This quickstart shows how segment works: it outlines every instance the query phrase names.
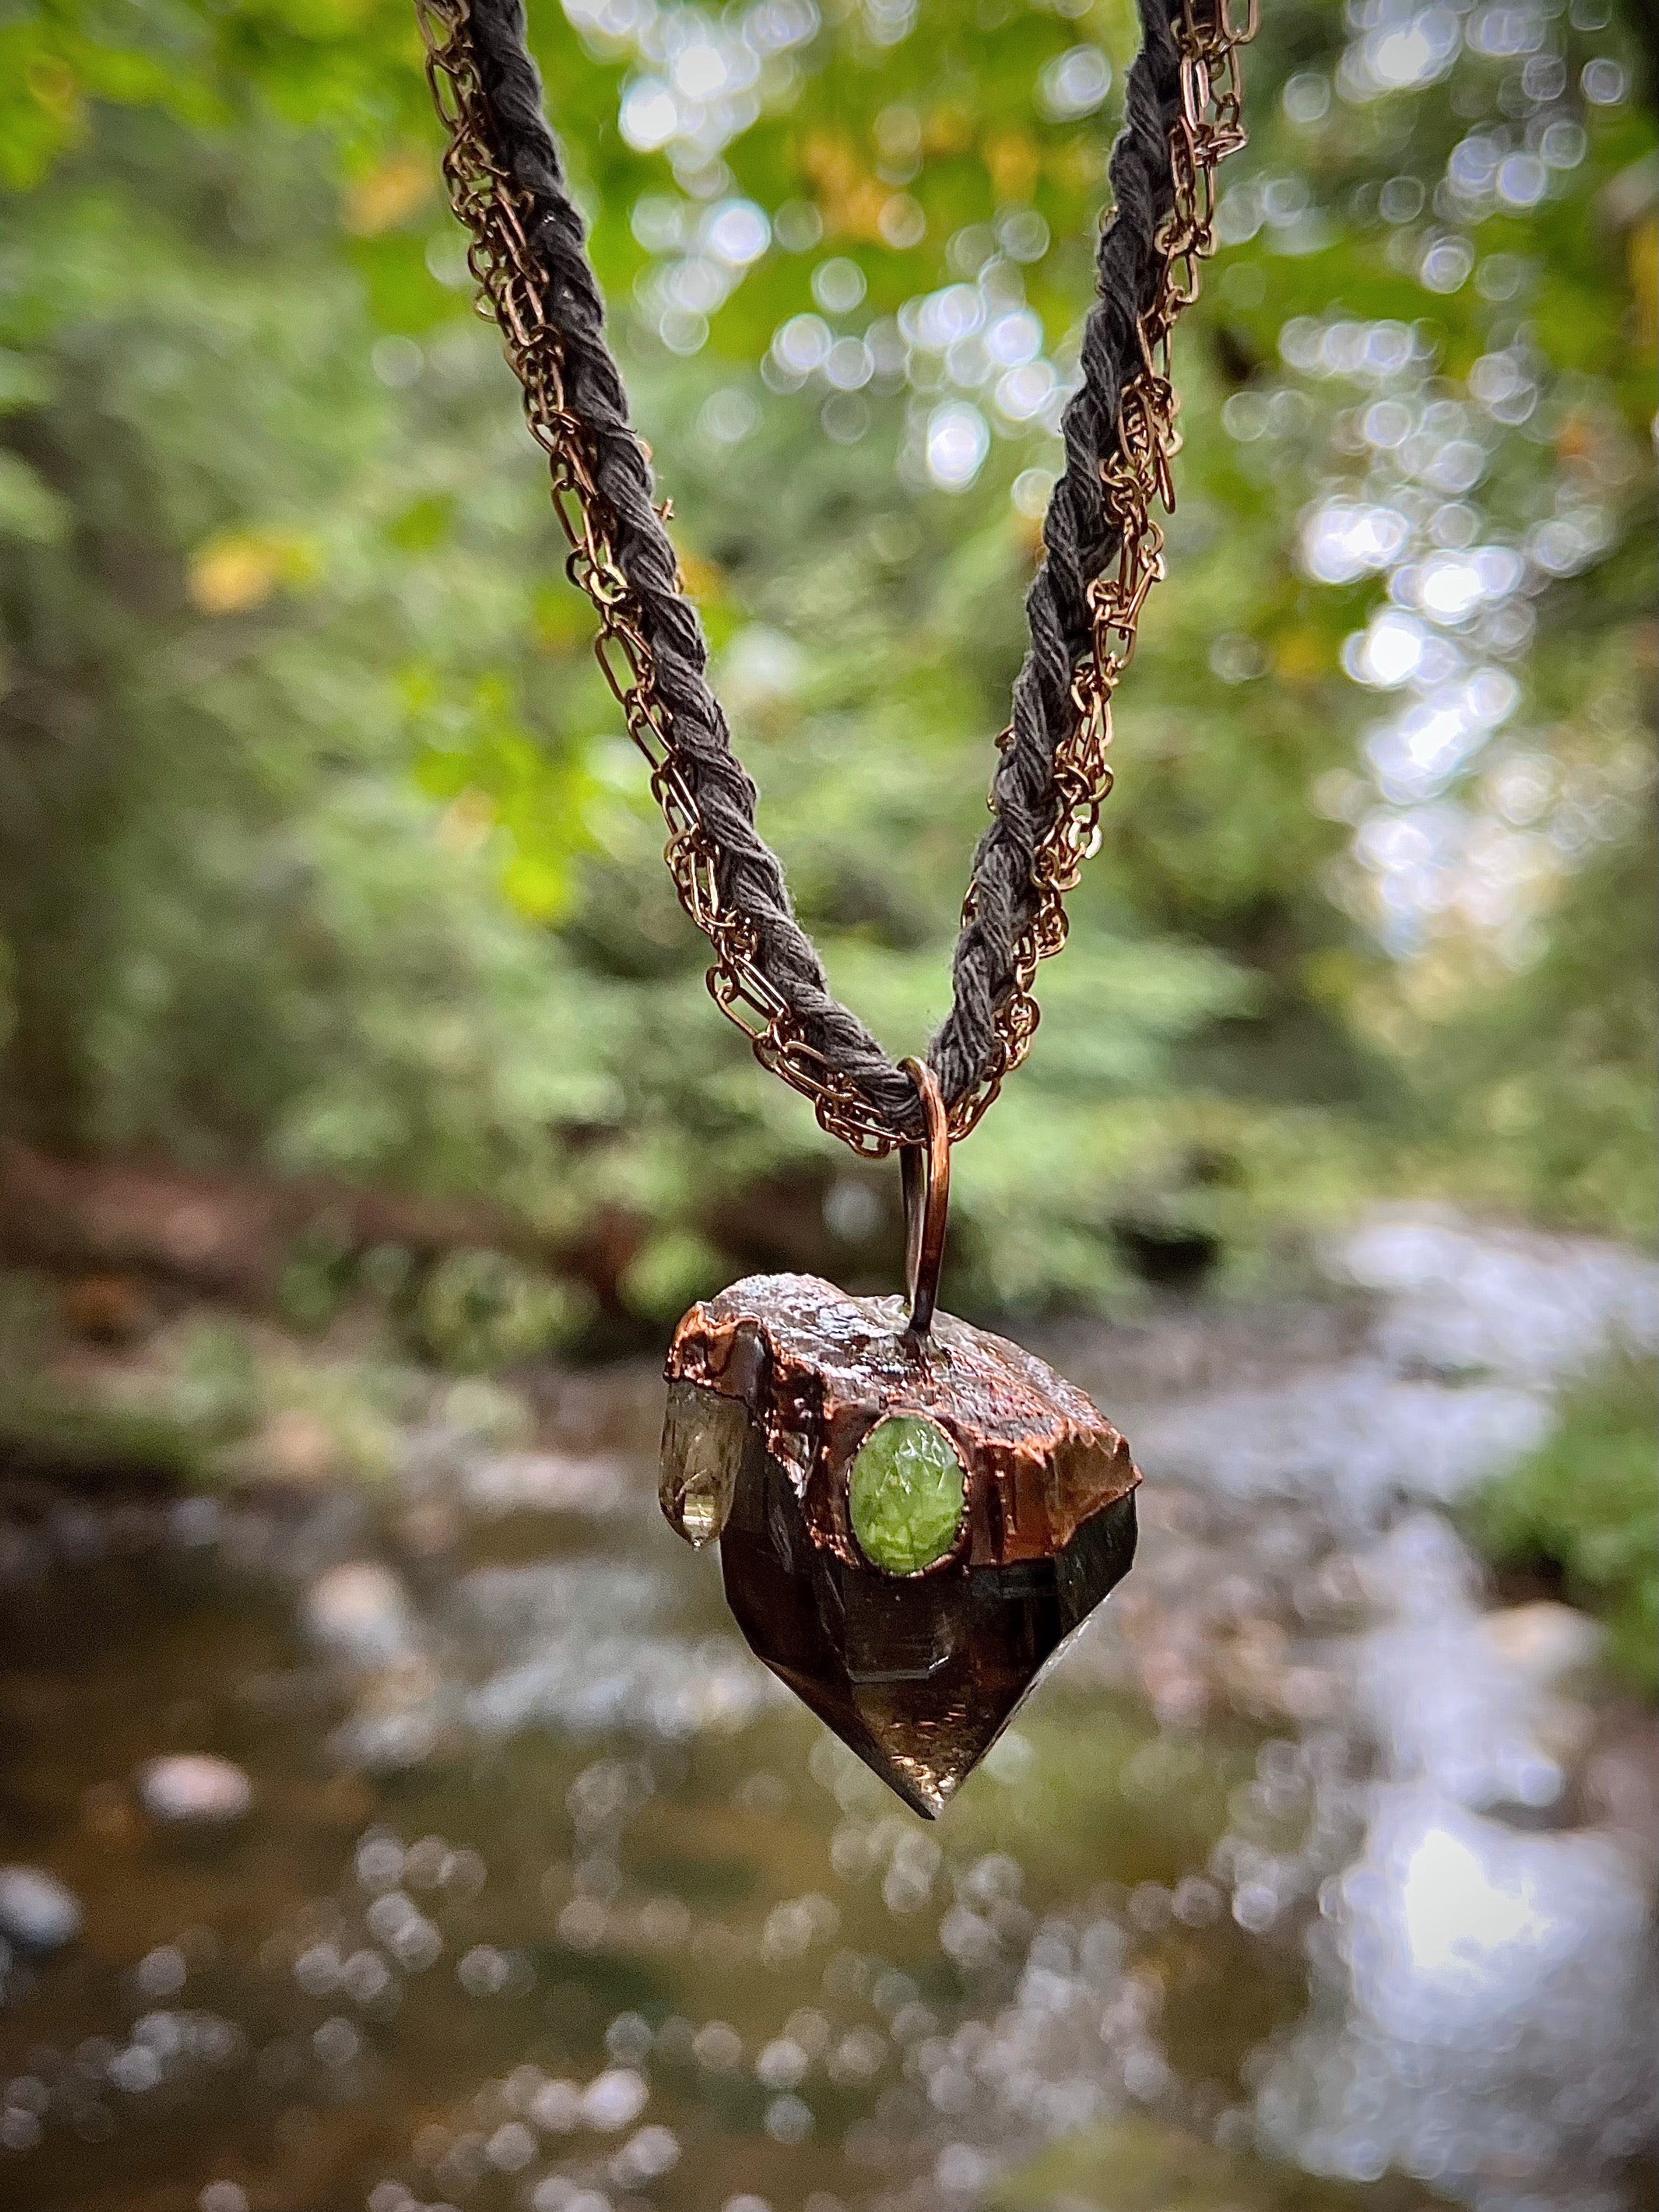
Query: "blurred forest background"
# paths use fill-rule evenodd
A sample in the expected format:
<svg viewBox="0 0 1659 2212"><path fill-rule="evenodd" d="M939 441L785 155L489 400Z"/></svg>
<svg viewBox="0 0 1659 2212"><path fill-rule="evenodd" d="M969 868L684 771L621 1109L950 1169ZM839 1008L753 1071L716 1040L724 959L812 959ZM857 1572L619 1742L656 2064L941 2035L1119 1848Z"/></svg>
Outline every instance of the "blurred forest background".
<svg viewBox="0 0 1659 2212"><path fill-rule="evenodd" d="M15 1248L49 1247L79 1176L114 1162L319 1193L281 1255L280 1297L301 1322L366 1289L448 1355L655 1341L685 1302L744 1267L793 1263L885 1286L897 1261L897 1177L842 1155L721 1021L702 988L706 949L673 903L645 775L604 687L496 337L477 319L404 0L36 0L0 27L0 1030ZM1312 1233L1376 1194L1431 1194L1478 1212L1647 1237L1654 1204L1651 839L1656 162L1650 45L1606 0L1272 1L1248 64L1250 150L1228 166L1217 263L1178 340L1185 438L1168 568L1119 702L1115 792L1030 1063L960 1159L951 1303L983 1316L1103 1310L1172 1283L1233 1293L1294 1279ZM918 1049L945 1005L949 946L1012 672L1135 22L1121 0L755 0L722 9L630 0L532 0L531 21L629 376L765 819L838 988L896 1052Z"/></svg>
<svg viewBox="0 0 1659 2212"><path fill-rule="evenodd" d="M836 1146L719 1015L661 859L663 826L602 675L498 335L475 315L410 0L0 0L0 2168L40 2212L309 2212L320 2204L781 2209L1175 2204L1219 2212L1650 2205L1659 1555L1655 1547L1655 431L1659 246L1655 0L1270 0L1245 65L1250 148L1224 168L1218 254L1176 340L1184 433L1167 566L1116 702L1117 779L1027 1062L957 1158L945 1304L1045 1348L1124 1419L1150 1475L1136 1573L931 1839L875 1798L722 1628L715 1573L669 1539L652 1506L664 1340L684 1304L745 1271L791 1266L884 1292L901 1280L899 1175ZM529 0L531 35L735 736L836 988L897 1054L921 1050L946 1007L951 949L1012 678L1137 27L1133 0Z"/></svg>
<svg viewBox="0 0 1659 2212"><path fill-rule="evenodd" d="M837 1147L720 1016L660 857L664 830L600 670L498 336L475 315L410 0L0 0L0 2163L41 2212L295 2212L355 2202L552 2207L1158 2204L1265 2207L1648 2205L1659 1571L1655 1530L1655 430L1659 236L1653 0L1267 0L1204 295L1176 332L1184 438L1163 582L1116 702L1117 778L1030 1059L957 1159L945 1303L1044 1347L1123 1418L1149 1472L1140 1565L1101 1626L963 1796L942 1847L871 1798L720 1628L717 1592L652 1510L662 1345L684 1305L748 1269L802 1267L882 1291L900 1281L899 1175ZM836 989L901 1054L933 1032L1010 690L1137 24L1126 0L530 0L531 34L736 738Z"/></svg>

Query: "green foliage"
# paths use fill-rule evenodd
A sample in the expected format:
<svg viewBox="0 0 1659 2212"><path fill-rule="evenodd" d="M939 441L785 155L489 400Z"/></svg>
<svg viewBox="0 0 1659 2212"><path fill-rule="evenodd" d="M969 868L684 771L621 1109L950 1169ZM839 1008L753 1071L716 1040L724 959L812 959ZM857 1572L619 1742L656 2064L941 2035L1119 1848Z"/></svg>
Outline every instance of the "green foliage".
<svg viewBox="0 0 1659 2212"><path fill-rule="evenodd" d="M456 1251L439 1262L421 1288L416 1312L420 1347L440 1364L465 1370L487 1371L549 1353L572 1335L583 1311L574 1294L493 1251Z"/></svg>
<svg viewBox="0 0 1659 2212"><path fill-rule="evenodd" d="M53 1357L60 1352L51 1302L31 1278L9 1273L0 1276L0 1458L10 1471L92 1483L136 1474L195 1488L212 1483L221 1453L253 1427L264 1408L264 1383L250 1340L233 1324L185 1325L164 1343L149 1369L88 1374Z"/></svg>
<svg viewBox="0 0 1659 2212"><path fill-rule="evenodd" d="M0 97L9 246L0 301L0 1096L13 1128L53 1146L133 1146L495 1200L565 1252L616 1316L659 1322L737 1262L811 1264L885 1285L896 1260L896 1181L832 1155L803 1103L763 1079L700 988L706 954L667 890L655 808L596 665L508 374L474 318L404 0L106 9L39 0L5 30ZM1443 82L1358 102L1342 94L1343 16L1326 0L1273 9L1249 64L1252 131L1214 280L1180 337L1186 442L1168 566L1119 702L1121 776L1029 1062L959 1164L951 1297L978 1308L1097 1304L1126 1291L1125 1252L1215 1253L1234 1282L1277 1263L1303 1227L1402 1175L1548 1216L1639 1228L1649 1173L1632 1127L1650 1088L1628 887L1649 754L1652 534L1638 474L1654 359L1640 165L1653 133L1627 100L1586 106L1575 73L1618 38L1559 27L1581 150L1536 205L1435 213L1449 155L1486 130L1531 130L1519 65L1468 53ZM837 987L895 1050L915 1049L945 1009L950 943L1012 673L1054 416L1009 412L934 353L844 391L787 368L776 335L801 314L887 360L898 311L991 270L1059 374L1071 363L1133 24L1130 9L926 0L915 31L883 45L866 10L832 3L815 34L766 63L756 112L715 155L629 144L617 103L656 64L580 4L531 10L623 355L765 817ZM1381 573L1316 581L1299 536L1323 501L1395 498L1363 436L1364 380L1296 365L1286 327L1339 319L1414 333L1425 404L1461 408L1485 451L1477 526L1503 543L1593 511L1598 552L1525 602L1538 641L1493 647L1519 687L1511 719L1421 805L1380 796L1366 761L1376 708L1342 658L1385 599ZM1402 936L1365 852L1432 817L1525 891L1493 922L1454 896ZM705 210L738 197L766 211L774 242L701 311L675 303ZM955 392L990 425L983 469L954 495L927 476L928 423ZM1116 84L1098 112L1057 112L1052 70L1082 46L1109 56ZM1522 422L1474 406L1474 364L1514 355L1544 396ZM1448 292L1421 274L1442 231L1470 236L1474 276ZM305 1255L290 1287L324 1316L339 1291L327 1255Z"/></svg>
<svg viewBox="0 0 1659 2212"><path fill-rule="evenodd" d="M1656 1185L1656 1108L1651 1072L1659 1055L1659 1024L1653 993L1642 986L1653 964L1656 898L1653 852L1635 842L1597 856L1568 884L1546 951L1534 969L1511 980L1449 1037L1437 1038L1432 1088L1461 1138L1456 1152L1464 1181L1492 1201L1536 1218L1614 1229L1639 1242L1650 1239L1659 1197Z"/></svg>
<svg viewBox="0 0 1659 2212"><path fill-rule="evenodd" d="M1650 1693L1659 1686L1659 1555L1656 1555L1655 1520L1659 1495L1655 1453L1659 1445L1659 1367L1632 1358L1594 1376L1565 1401L1557 1430L1539 1452L1491 1486L1468 1509L1469 1527L1487 1557L1501 1566L1559 1571L1570 1599L1603 1619L1609 1631L1609 1656L1620 1673Z"/></svg>
<svg viewBox="0 0 1659 2212"><path fill-rule="evenodd" d="M60 1144L163 1143L190 1158L261 1152L276 1164L455 1189L511 1189L539 1123L592 1086L559 1064L545 940L499 898L500 866L464 823L449 824L404 781L415 715L506 745L514 712L501 672L532 651L529 595L514 574L510 539L539 522L536 486L526 479L512 507L459 520L510 544L474 587L439 588L429 563L391 542L413 505L465 476L465 455L416 438L370 368L376 336L357 281L332 250L334 202L310 192L307 149L267 130L237 142L238 173L216 229L200 214L228 149L179 136L149 118L109 118L100 167L21 204L14 236L36 293L13 298L55 404L18 418L30 465L81 520L57 547L22 549L5 571L11 661L7 755L28 803L9 820L5 925L17 955L10 1106L21 1126ZM488 349L464 345L461 382L485 369ZM418 691L419 653L444 672ZM490 640L516 639L489 667Z"/></svg>
<svg viewBox="0 0 1659 2212"><path fill-rule="evenodd" d="M284 1482L302 1487L339 1476L377 1482L392 1471L399 1430L428 1415L483 1441L515 1445L526 1442L532 1423L526 1406L507 1389L477 1375L437 1385L416 1357L455 1365L501 1365L543 1348L550 1318L568 1316L570 1300L559 1286L540 1285L492 1254L455 1255L448 1305L431 1321L452 1320L450 1332L432 1342L400 1312L380 1313L360 1293L338 1330L319 1342L299 1343L289 1334L208 1312L187 1312L158 1326L143 1316L118 1358L88 1358L84 1336L70 1328L42 1282L21 1273L0 1273L0 1462L9 1473L94 1485L160 1478L186 1489ZM471 1289L471 1307L458 1315L459 1295Z"/></svg>

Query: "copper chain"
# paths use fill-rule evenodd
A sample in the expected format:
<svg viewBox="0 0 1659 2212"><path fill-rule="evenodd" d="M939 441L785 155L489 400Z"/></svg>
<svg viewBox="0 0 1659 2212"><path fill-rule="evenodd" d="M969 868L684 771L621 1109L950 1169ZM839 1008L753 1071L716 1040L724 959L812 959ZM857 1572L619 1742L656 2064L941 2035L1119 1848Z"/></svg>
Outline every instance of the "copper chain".
<svg viewBox="0 0 1659 2212"><path fill-rule="evenodd" d="M883 1158L904 1140L855 1085L805 1041L791 1008L756 966L754 926L721 900L714 848L678 756L635 598L615 556L612 528L591 470L584 425L566 404L559 338L544 310L542 275L527 235L533 210L493 155L489 113L470 39L466 0L416 0L434 100L448 138L442 165L453 209L469 234L468 260L483 316L496 322L522 390L528 428L549 459L553 505L570 548L566 568L598 614L595 655L642 754L669 832L665 855L682 903L714 949L707 983L719 1006L749 1037L757 1059L811 1102L820 1125L865 1158ZM1213 251L1216 166L1244 143L1238 49L1255 34L1260 0L1244 0L1243 21L1235 25L1228 0L1186 1L1174 27L1181 68L1181 112L1170 139L1175 204L1161 228L1159 286L1139 327L1144 367L1121 393L1118 453L1102 468L1107 512L1121 538L1116 565L1091 586L1095 651L1073 684L1076 724L1054 757L1055 814L1034 857L1035 914L1018 942L1014 988L994 1018L1000 1048L994 1068L951 1107L951 1139L969 1134L1028 1050L1040 1016L1033 989L1037 963L1064 946L1067 926L1063 901L1100 842L1099 813L1110 789L1111 697L1133 654L1142 605L1163 571L1163 532L1152 509L1173 510L1172 459L1179 448L1178 398L1170 380L1171 332L1181 311L1199 295L1201 260Z"/></svg>

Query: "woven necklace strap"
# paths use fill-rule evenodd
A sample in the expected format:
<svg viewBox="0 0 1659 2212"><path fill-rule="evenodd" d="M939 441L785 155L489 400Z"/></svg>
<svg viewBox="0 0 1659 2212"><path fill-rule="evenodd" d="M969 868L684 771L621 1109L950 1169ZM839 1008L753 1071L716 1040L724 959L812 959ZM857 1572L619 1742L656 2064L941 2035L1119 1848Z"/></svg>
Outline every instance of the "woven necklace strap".
<svg viewBox="0 0 1659 2212"><path fill-rule="evenodd" d="M470 235L469 264L521 385L530 430L549 458L555 507L569 543L568 573L595 605L598 658L650 770L669 833L665 855L683 904L714 946L710 992L769 1066L811 1101L823 1127L867 1158L922 1139L917 1086L830 991L820 957L795 917L781 863L757 832L756 793L707 678L708 645L684 586L604 326L603 305L526 45L521 0L417 0L433 93L448 137L443 166L453 209ZM1084 327L1079 388L1061 418L1066 459L1043 524L1044 557L1026 598L1030 634L989 795L993 818L975 852L953 963L953 1006L928 1049L957 1139L970 1132L1028 1048L1039 1017L1033 986L1037 964L1065 943L1064 898L1099 839L1114 690L1132 653L1142 605L1163 567L1157 508L1172 508L1177 404L1169 374L1171 331L1212 248L1216 165L1243 143L1238 48L1255 33L1256 0L1237 25L1219 0L1139 0L1144 45L1127 79L1125 122L1109 160L1114 210L1099 239L1097 299Z"/></svg>

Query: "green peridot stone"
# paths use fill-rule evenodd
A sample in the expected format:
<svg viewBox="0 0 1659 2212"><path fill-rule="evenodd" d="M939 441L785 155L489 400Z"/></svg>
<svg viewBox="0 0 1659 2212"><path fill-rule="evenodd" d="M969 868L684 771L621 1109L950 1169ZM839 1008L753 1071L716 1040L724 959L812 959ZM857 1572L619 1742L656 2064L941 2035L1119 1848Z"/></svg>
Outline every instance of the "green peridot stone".
<svg viewBox="0 0 1659 2212"><path fill-rule="evenodd" d="M916 1573L945 1556L955 1541L965 1505L963 1468L946 1433L933 1422L917 1416L896 1415L884 1419L870 1431L854 1458L849 1490L849 1509L854 1534L863 1553L875 1565L894 1575Z"/></svg>

